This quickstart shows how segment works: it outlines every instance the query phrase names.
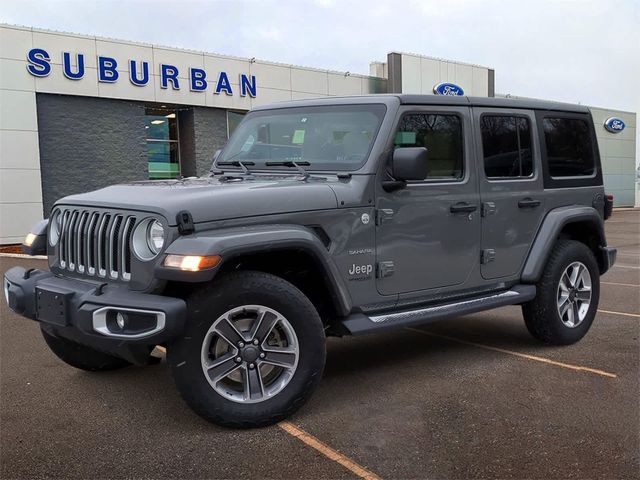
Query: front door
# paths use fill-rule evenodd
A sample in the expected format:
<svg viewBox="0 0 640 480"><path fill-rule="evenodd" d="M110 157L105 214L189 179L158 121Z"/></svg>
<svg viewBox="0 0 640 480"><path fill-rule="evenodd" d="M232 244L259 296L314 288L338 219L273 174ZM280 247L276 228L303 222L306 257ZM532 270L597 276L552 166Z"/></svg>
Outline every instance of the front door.
<svg viewBox="0 0 640 480"><path fill-rule="evenodd" d="M471 131L470 111L469 107L407 107L400 112L393 147L427 147L429 155L429 172L425 181L411 182L403 189L387 193L378 186L377 203L376 251L378 265L377 280L378 290L383 296L445 287L462 288L473 269L478 267L480 236L480 211L477 175L474 168L474 155Z"/></svg>
<svg viewBox="0 0 640 480"><path fill-rule="evenodd" d="M535 126L536 118L533 111L486 108L473 108L480 181L480 193L482 205L482 233L481 274L484 279L495 279L517 275L521 268L544 215L543 183L539 145Z"/></svg>

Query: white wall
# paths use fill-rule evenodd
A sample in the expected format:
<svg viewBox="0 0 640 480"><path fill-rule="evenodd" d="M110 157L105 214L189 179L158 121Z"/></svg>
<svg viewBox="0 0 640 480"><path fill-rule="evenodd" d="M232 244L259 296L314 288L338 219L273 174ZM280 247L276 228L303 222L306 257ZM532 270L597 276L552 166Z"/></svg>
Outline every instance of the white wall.
<svg viewBox="0 0 640 480"><path fill-rule="evenodd" d="M176 104L194 105L247 110L255 106L279 101L338 95L355 95L386 92L386 80L362 75L301 67L203 52L182 50L159 46L6 25L0 25L0 244L21 242L31 226L43 217L36 106L36 93L45 93L74 95ZM27 54L31 48L42 48L50 54L52 70L48 76L37 78L27 72ZM114 83L98 83L97 60L98 55L116 58L120 78ZM63 52L69 52L74 62L78 53L85 54L85 76L79 80L68 79L63 74L62 64ZM129 60L148 61L150 78L147 86L139 87L129 81ZM160 86L160 63L176 66L179 71L180 90L164 89ZM189 67L202 68L207 72L208 90L201 92L191 91L188 84ZM256 75L257 97L239 95L239 74ZM222 70L228 74L234 94L214 93L216 79Z"/></svg>
<svg viewBox="0 0 640 480"><path fill-rule="evenodd" d="M637 126L635 113L590 107L595 127L602 164L606 192L614 195L614 206L634 206L636 202L636 187L635 183L636 159L636 131ZM624 130L619 133L611 133L604 128L604 121L612 116L622 119L626 125Z"/></svg>
<svg viewBox="0 0 640 480"><path fill-rule="evenodd" d="M35 88L35 79L29 75L25 67L25 54L32 46L32 33L29 29L11 28L0 28L0 244L21 242L32 225L42 219L42 192L41 187Z"/></svg>
<svg viewBox="0 0 640 480"><path fill-rule="evenodd" d="M417 94L433 94L434 85L444 82L451 82L463 88L465 95L486 97L489 93L489 69L485 67L448 61L420 55L401 53L402 85L402 93Z"/></svg>

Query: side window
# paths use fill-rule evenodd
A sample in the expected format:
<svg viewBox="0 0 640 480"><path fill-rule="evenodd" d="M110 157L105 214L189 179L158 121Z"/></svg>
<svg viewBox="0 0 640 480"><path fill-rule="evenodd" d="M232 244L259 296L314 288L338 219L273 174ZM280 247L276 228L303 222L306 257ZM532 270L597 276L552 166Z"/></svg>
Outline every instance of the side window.
<svg viewBox="0 0 640 480"><path fill-rule="evenodd" d="M483 151L485 175L489 178L498 179L530 177L533 173L533 165L531 131L529 119L522 117L498 115L483 115L480 122Z"/></svg>
<svg viewBox="0 0 640 480"><path fill-rule="evenodd" d="M565 118L543 117L543 127L549 174L552 177L592 176L595 171L595 162L591 132L587 121L575 118Z"/></svg>
<svg viewBox="0 0 640 480"><path fill-rule="evenodd" d="M429 159L427 180L440 180L463 179L463 147L462 124L459 116L452 114L414 114L406 114L401 120L395 140L395 147L427 147L429 154Z"/></svg>

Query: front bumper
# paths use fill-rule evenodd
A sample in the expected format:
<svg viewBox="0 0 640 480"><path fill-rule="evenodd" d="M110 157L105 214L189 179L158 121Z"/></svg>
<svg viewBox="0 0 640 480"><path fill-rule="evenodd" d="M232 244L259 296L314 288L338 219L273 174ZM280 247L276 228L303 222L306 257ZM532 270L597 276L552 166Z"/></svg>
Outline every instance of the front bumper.
<svg viewBox="0 0 640 480"><path fill-rule="evenodd" d="M145 364L148 360L149 354L155 345L163 344L182 333L186 319L186 303L181 299L134 292L118 286L58 277L48 271L15 267L6 272L3 284L10 308L20 315L39 322L48 333L65 338L124 359L136 364ZM119 318L123 323L117 324Z"/></svg>

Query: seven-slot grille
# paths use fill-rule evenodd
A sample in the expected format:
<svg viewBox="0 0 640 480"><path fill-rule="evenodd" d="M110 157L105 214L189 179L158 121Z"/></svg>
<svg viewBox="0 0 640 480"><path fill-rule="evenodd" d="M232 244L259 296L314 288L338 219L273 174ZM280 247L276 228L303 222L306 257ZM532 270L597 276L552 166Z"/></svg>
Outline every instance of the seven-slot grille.
<svg viewBox="0 0 640 480"><path fill-rule="evenodd" d="M136 217L131 215L113 212L107 212L76 209L62 209L60 213L59 221L60 225L60 238L57 245L58 261L58 267L73 272L115 280L119 279L129 281L131 274L131 239L136 222Z"/></svg>

